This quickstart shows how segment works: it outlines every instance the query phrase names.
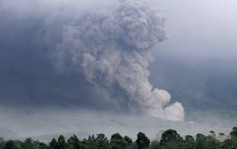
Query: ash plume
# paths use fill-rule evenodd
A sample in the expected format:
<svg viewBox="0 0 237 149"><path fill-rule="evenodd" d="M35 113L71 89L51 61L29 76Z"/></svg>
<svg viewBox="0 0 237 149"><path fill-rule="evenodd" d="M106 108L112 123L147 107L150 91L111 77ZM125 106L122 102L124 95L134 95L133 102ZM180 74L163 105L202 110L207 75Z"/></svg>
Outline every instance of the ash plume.
<svg viewBox="0 0 237 149"><path fill-rule="evenodd" d="M84 74L86 80L90 83L115 92L114 86L117 85L125 91L130 100L138 103L143 113L154 117L171 120L183 120L184 116L184 110L181 103L176 102L168 106L165 105L170 102L171 96L167 91L154 88L148 79L150 74L147 68L152 58L148 51L156 44L166 39L166 35L164 25L164 19L160 11L154 8L144 1L129 0L125 1L120 1L120 5L114 10L108 13L93 14L91 13L84 15L79 18L74 20L71 24L64 27L62 43L58 44L56 49L53 54L57 61L57 70L63 73L72 71Z"/></svg>

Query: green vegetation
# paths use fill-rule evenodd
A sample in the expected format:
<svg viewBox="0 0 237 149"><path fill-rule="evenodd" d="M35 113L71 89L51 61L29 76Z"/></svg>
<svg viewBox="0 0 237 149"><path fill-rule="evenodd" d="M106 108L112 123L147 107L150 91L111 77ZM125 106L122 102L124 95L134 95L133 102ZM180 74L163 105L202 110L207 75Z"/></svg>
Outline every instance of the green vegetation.
<svg viewBox="0 0 237 149"><path fill-rule="evenodd" d="M223 133L219 133L218 135L213 131L208 132L211 133L206 136L199 133L196 136L196 140L192 135L187 135L183 138L178 134L176 130L171 129L164 131L161 137L161 140L154 140L151 142L144 133L140 132L137 135L137 139L133 143L132 139L127 136L122 136L118 133L113 134L109 141L104 134L99 134L90 136L86 139L81 140L75 135L71 136L67 141L63 135L59 135L58 139L53 138L48 144L39 141L35 141L28 137L25 141L14 140L10 140L6 141L0 137L0 149L237 149L237 127L233 127L232 131L231 131L229 136L227 136Z"/></svg>

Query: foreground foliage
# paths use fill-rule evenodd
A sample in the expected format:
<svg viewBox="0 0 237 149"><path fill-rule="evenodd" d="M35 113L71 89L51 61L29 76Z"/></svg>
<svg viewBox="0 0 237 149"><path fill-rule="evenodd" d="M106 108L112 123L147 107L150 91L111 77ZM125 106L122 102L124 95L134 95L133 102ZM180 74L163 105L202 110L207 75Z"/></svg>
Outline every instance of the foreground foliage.
<svg viewBox="0 0 237 149"><path fill-rule="evenodd" d="M237 127L233 127L231 134L227 136L223 133L219 133L218 135L213 131L208 132L211 133L206 136L199 133L194 137L190 135L186 135L183 139L175 130L170 129L165 131L162 135L160 140L154 140L151 142L144 133L140 132L137 135L137 139L133 142L131 138L127 136L122 136L118 133L113 134L109 140L104 134L99 134L90 136L81 140L75 135L71 136L67 141L64 136L60 135L57 139L53 138L48 144L38 141L34 141L30 137L23 141L15 140L10 140L6 141L2 138L0 138L0 149L237 149Z"/></svg>

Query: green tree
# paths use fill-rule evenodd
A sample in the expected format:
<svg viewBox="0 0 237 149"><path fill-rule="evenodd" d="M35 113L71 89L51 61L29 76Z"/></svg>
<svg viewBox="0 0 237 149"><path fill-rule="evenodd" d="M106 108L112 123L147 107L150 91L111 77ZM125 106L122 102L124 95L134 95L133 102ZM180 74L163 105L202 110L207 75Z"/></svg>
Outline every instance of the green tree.
<svg viewBox="0 0 237 149"><path fill-rule="evenodd" d="M214 139L216 136L215 132L211 130L210 132L209 130L210 136L212 136Z"/></svg>
<svg viewBox="0 0 237 149"><path fill-rule="evenodd" d="M133 143L131 138L127 136L126 135L123 139L128 143L132 144Z"/></svg>
<svg viewBox="0 0 237 149"><path fill-rule="evenodd" d="M137 148L140 149L145 149L149 147L150 141L146 136L144 133L140 132L137 134L137 141L136 139Z"/></svg>
<svg viewBox="0 0 237 149"><path fill-rule="evenodd" d="M6 144L5 140L1 137L0 138L0 149L3 149Z"/></svg>
<svg viewBox="0 0 237 149"><path fill-rule="evenodd" d="M21 145L21 148L26 149L37 149L37 147L38 149L37 144L35 144L31 138L27 138Z"/></svg>
<svg viewBox="0 0 237 149"><path fill-rule="evenodd" d="M74 133L74 135L70 137L67 141L68 147L70 149L78 149L82 148L81 142L80 141L76 135Z"/></svg>
<svg viewBox="0 0 237 149"><path fill-rule="evenodd" d="M185 138L185 147L186 149L190 149L195 148L195 142L194 138L190 135L186 135Z"/></svg>
<svg viewBox="0 0 237 149"><path fill-rule="evenodd" d="M57 142L55 138L53 138L49 144L50 148L51 149L58 149L57 146Z"/></svg>
<svg viewBox="0 0 237 149"><path fill-rule="evenodd" d="M45 143L36 141L34 142L37 143L38 148L41 149L48 149L48 147Z"/></svg>
<svg viewBox="0 0 237 149"><path fill-rule="evenodd" d="M196 147L196 149L204 149L204 143L200 141L198 141Z"/></svg>
<svg viewBox="0 0 237 149"><path fill-rule="evenodd" d="M237 127L233 127L231 132L230 133L231 137L237 137Z"/></svg>
<svg viewBox="0 0 237 149"><path fill-rule="evenodd" d="M231 132L230 133L231 139L233 143L233 146L236 147L237 147L237 127L233 127Z"/></svg>
<svg viewBox="0 0 237 149"><path fill-rule="evenodd" d="M111 136L110 145L112 149L120 149L124 148L126 143L125 142L123 139L123 137L118 133L116 133Z"/></svg>
<svg viewBox="0 0 237 149"><path fill-rule="evenodd" d="M170 129L168 130L167 130L163 133L161 137L161 142L160 140L161 143L174 142L182 142L183 140L183 138L178 134L176 130Z"/></svg>
<svg viewBox="0 0 237 149"><path fill-rule="evenodd" d="M116 133L111 136L111 141L123 140L122 139L124 138L118 133Z"/></svg>
<svg viewBox="0 0 237 149"><path fill-rule="evenodd" d="M161 137L160 146L161 146L168 149L176 149L183 148L184 144L183 138L178 134L176 130L170 129L165 131L164 131Z"/></svg>
<svg viewBox="0 0 237 149"><path fill-rule="evenodd" d="M234 148L234 144L232 140L233 139L225 139L223 143L223 147L226 148Z"/></svg>
<svg viewBox="0 0 237 149"><path fill-rule="evenodd" d="M194 138L190 135L186 135L185 138L185 142L195 142Z"/></svg>
<svg viewBox="0 0 237 149"><path fill-rule="evenodd" d="M156 140L153 140L150 145L149 149L160 149L162 147L158 144L160 143Z"/></svg>
<svg viewBox="0 0 237 149"><path fill-rule="evenodd" d="M127 136L126 135L123 139L123 142L122 142L124 149L131 149L135 148L135 144L133 144L133 142L131 138Z"/></svg>
<svg viewBox="0 0 237 149"><path fill-rule="evenodd" d="M62 135L61 134L58 138L57 147L57 149L66 149L67 148L67 144L65 140L65 137Z"/></svg>
<svg viewBox="0 0 237 149"><path fill-rule="evenodd" d="M97 137L95 139L95 144L96 142L97 149L107 149L108 147L108 139L106 138L104 134L97 134Z"/></svg>
<svg viewBox="0 0 237 149"><path fill-rule="evenodd" d="M216 135L214 131L209 131L210 134L206 137L207 139L206 143L206 147L208 147L219 148L219 144L220 144L218 140L216 139Z"/></svg>
<svg viewBox="0 0 237 149"><path fill-rule="evenodd" d="M196 142L206 142L207 141L207 137L205 135L198 133L196 136Z"/></svg>
<svg viewBox="0 0 237 149"><path fill-rule="evenodd" d="M11 140L9 140L6 144L4 148L5 149L17 149L17 148L13 141Z"/></svg>

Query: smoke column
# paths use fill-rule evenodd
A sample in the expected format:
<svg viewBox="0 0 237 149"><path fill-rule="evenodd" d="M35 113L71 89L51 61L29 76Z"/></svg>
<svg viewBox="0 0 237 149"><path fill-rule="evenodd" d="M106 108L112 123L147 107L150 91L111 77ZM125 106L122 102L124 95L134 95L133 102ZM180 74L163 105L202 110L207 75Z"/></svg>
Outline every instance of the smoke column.
<svg viewBox="0 0 237 149"><path fill-rule="evenodd" d="M171 97L167 91L154 88L149 81L148 78L150 74L147 68L152 57L150 56L149 51L154 45L166 39L164 24L164 19L162 16L160 11L154 8L143 1L128 0L126 1L120 1L120 5L114 10L109 13L93 14L90 13L82 16L78 19L75 19L71 24L64 27L62 43L58 44L54 54L57 60L57 70L64 72L76 71L76 72L84 74L87 81L92 84L112 90L114 85L119 85L126 93L130 100L132 100L138 103L143 113L154 117L171 120L183 120L184 116L184 110L181 103L176 102L168 106L164 107L170 101Z"/></svg>

